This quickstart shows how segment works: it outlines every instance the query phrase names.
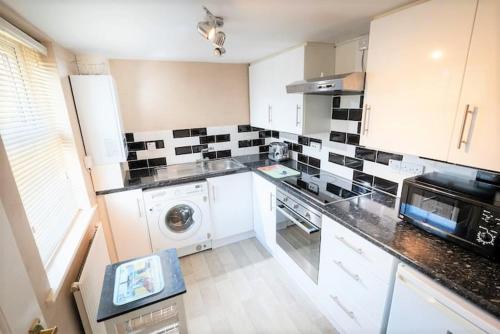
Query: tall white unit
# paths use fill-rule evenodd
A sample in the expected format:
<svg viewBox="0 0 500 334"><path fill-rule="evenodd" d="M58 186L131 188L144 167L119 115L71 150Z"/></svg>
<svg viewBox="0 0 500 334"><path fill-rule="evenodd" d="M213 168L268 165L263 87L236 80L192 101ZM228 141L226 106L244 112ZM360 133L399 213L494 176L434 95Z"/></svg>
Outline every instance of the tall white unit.
<svg viewBox="0 0 500 334"><path fill-rule="evenodd" d="M120 162L125 162L127 158L127 151L117 94L113 78L109 75L71 75L70 81L87 158L87 165L91 170L95 191L123 187L123 172L120 166Z"/></svg>

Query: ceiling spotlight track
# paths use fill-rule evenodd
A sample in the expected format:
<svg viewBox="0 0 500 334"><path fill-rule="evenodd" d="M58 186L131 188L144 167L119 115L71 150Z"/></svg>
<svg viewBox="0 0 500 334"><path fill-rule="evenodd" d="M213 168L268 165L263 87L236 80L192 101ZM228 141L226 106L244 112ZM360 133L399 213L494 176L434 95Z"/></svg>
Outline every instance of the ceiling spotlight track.
<svg viewBox="0 0 500 334"><path fill-rule="evenodd" d="M214 47L214 55L218 56L222 56L226 52L224 47L223 47L226 37L225 33L221 29L224 24L223 18L218 16L213 15L206 7L203 7L206 13L205 21L199 22L197 26L199 32L203 37L211 42Z"/></svg>

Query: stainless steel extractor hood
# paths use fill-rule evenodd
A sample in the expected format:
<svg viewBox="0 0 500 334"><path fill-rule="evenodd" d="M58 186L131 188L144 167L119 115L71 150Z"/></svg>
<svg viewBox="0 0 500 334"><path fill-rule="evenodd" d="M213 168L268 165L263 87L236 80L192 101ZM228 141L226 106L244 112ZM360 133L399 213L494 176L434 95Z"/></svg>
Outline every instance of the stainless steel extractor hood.
<svg viewBox="0 0 500 334"><path fill-rule="evenodd" d="M353 95L362 93L364 90L365 72L353 72L337 75L327 76L294 82L286 86L287 93L297 93L323 95Z"/></svg>

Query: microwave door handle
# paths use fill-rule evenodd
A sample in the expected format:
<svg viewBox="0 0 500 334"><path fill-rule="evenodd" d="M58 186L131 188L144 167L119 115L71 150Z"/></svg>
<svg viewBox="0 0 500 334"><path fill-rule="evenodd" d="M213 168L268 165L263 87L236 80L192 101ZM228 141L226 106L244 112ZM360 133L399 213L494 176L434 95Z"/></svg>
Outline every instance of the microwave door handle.
<svg viewBox="0 0 500 334"><path fill-rule="evenodd" d="M292 222L305 232L308 234L311 234L320 230L315 226L312 224L308 224L312 226L311 228L306 227L305 224L304 224L296 219L289 213L283 208L279 206L276 206L277 210L290 220Z"/></svg>

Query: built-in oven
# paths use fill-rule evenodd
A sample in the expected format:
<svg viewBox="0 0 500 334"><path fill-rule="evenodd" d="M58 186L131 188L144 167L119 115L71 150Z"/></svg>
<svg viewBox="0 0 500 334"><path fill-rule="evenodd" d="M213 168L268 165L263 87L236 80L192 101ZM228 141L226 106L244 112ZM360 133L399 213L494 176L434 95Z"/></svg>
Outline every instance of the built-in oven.
<svg viewBox="0 0 500 334"><path fill-rule="evenodd" d="M287 193L277 190L276 199L276 244L317 284L318 278L320 254L322 215L319 211L293 196Z"/></svg>

